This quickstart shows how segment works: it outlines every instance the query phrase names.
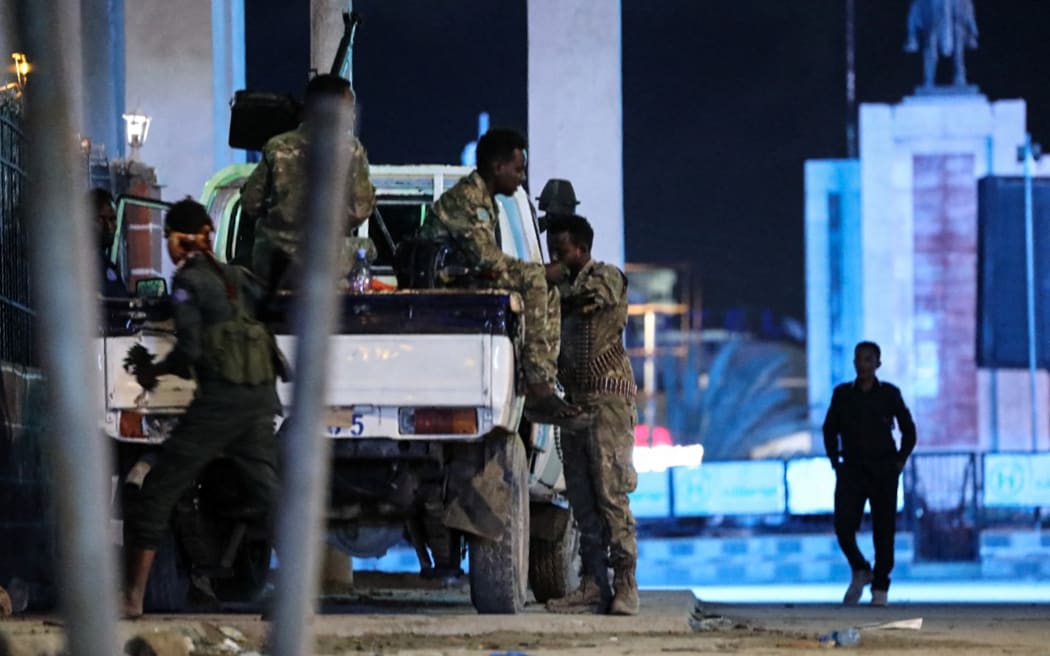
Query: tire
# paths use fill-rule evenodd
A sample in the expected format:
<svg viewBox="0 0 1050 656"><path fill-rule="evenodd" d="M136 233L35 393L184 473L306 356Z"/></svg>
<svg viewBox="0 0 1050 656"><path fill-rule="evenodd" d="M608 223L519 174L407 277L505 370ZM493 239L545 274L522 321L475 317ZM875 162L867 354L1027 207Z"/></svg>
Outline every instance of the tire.
<svg viewBox="0 0 1050 656"><path fill-rule="evenodd" d="M524 608L528 585L529 531L528 465L523 443L517 435L490 437L485 450L503 466L505 481L511 488L511 505L503 533L497 541L474 536L470 537L468 551L471 600L477 611L483 614L515 614Z"/></svg>
<svg viewBox="0 0 1050 656"><path fill-rule="evenodd" d="M537 602L544 603L548 600L563 597L577 588L580 583L581 558L579 550L580 538L578 529L570 515L561 533L553 539L535 537L530 540L529 574L530 587Z"/></svg>
<svg viewBox="0 0 1050 656"><path fill-rule="evenodd" d="M232 566L233 577L212 578L210 582L217 598L224 602L253 602L263 590L268 580L271 558L271 543L266 540L253 540L245 539L237 553Z"/></svg>
<svg viewBox="0 0 1050 656"><path fill-rule="evenodd" d="M190 580L188 569L181 564L183 560L171 531L157 552L150 573L145 592L143 607L146 613L167 613L182 612L187 609Z"/></svg>

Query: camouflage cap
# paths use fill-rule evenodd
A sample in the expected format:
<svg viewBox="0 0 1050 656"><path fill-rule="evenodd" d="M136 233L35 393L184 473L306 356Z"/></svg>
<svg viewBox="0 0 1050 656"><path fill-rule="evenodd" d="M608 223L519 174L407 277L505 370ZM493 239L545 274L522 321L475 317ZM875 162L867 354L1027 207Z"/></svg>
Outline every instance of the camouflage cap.
<svg viewBox="0 0 1050 656"><path fill-rule="evenodd" d="M552 214L575 214L575 206L579 204L571 182L563 179L549 179L545 185L538 199L538 210Z"/></svg>

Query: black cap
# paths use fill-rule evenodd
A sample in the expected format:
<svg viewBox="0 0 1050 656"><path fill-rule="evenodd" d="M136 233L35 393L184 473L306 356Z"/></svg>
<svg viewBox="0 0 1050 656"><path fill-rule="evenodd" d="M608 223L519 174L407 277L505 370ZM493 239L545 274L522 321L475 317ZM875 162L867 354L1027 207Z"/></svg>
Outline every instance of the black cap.
<svg viewBox="0 0 1050 656"><path fill-rule="evenodd" d="M165 218L165 231L193 234L198 233L205 225L214 225L205 207L188 197L183 200L177 202L170 207Z"/></svg>
<svg viewBox="0 0 1050 656"><path fill-rule="evenodd" d="M552 214L570 215L575 213L575 207L579 204L572 185L570 181L562 179L549 179L538 197L539 205L539 210Z"/></svg>

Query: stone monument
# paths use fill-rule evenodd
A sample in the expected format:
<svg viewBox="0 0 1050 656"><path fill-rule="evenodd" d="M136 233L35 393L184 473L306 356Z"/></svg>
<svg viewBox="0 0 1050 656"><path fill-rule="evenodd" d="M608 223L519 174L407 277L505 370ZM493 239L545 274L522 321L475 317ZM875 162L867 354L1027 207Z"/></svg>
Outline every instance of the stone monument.
<svg viewBox="0 0 1050 656"><path fill-rule="evenodd" d="M974 12L973 0L912 0L907 21L908 38L904 48L907 53L921 50L923 59L923 84L915 90L919 94L936 93L935 76L939 56L952 57L954 64L954 73L952 87L940 88L940 93L976 92L976 87L967 86L965 62L965 49L976 49L978 32Z"/></svg>

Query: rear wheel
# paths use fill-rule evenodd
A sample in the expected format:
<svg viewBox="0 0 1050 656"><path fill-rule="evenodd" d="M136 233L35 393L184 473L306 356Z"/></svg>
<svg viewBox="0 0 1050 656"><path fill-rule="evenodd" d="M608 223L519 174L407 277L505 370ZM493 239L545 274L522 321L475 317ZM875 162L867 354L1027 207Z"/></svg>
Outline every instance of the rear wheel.
<svg viewBox="0 0 1050 656"><path fill-rule="evenodd" d="M229 602L245 602L255 600L267 583L271 559L271 543L264 539L246 540L238 551L233 563L231 576L211 578L212 589L219 600Z"/></svg>
<svg viewBox="0 0 1050 656"><path fill-rule="evenodd" d="M558 535L535 537L531 538L529 556L529 580L535 599L542 604L551 599L563 597L578 587L580 582L581 557L579 550L580 536L569 510L557 510L570 515Z"/></svg>
<svg viewBox="0 0 1050 656"><path fill-rule="evenodd" d="M502 534L496 541L474 536L469 539L469 569L471 600L478 612L485 614L512 614L524 609L528 585L529 532L528 466L524 446L517 435L491 437L485 447L503 468L504 480L511 490L511 504Z"/></svg>

